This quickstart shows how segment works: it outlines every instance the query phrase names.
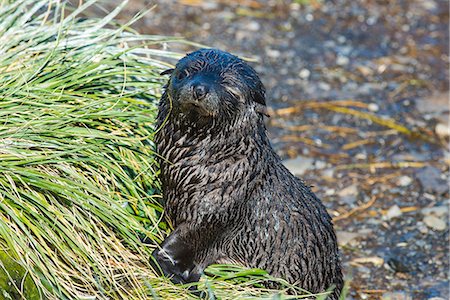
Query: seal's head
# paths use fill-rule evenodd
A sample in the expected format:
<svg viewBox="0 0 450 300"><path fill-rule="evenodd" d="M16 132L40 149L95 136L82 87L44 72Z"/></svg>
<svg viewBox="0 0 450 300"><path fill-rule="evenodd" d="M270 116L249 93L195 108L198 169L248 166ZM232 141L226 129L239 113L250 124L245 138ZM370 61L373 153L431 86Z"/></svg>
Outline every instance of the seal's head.
<svg viewBox="0 0 450 300"><path fill-rule="evenodd" d="M172 101L173 112L192 120L205 119L219 119L223 118L230 119L249 111L261 114L266 114L265 103L265 89L254 69L239 58L229 53L215 49L201 49L187 55L177 63L175 69L170 69L161 74L172 74L166 88L167 100Z"/></svg>

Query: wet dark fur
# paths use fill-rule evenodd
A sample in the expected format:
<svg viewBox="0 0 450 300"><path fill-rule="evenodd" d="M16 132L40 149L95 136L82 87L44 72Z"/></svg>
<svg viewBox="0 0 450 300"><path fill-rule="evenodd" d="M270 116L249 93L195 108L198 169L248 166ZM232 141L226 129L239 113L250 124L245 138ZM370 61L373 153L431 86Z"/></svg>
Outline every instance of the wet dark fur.
<svg viewBox="0 0 450 300"><path fill-rule="evenodd" d="M156 136L157 152L166 159L160 159L161 175L166 214L174 226L174 231L153 254L165 275L172 276L173 282L190 282L197 281L205 268L212 263L234 263L254 268L260 268L312 292L321 292L333 285L337 287L330 298L337 299L343 283L336 239L331 219L320 201L304 183L289 172L273 150L267 137L263 117L265 113L265 90L255 71L240 59L226 52L203 49L192 53L180 60L174 70L169 70L171 77L160 103ZM204 87L200 88L201 100L196 99L194 90L199 85L205 85L207 92L204 96Z"/></svg>

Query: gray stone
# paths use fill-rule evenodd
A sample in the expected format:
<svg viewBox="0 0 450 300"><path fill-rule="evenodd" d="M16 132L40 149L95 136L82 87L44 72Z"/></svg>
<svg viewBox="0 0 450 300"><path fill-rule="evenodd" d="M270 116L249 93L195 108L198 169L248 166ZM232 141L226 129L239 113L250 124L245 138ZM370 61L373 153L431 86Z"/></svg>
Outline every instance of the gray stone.
<svg viewBox="0 0 450 300"><path fill-rule="evenodd" d="M357 195L358 191L357 185L355 184L353 184L346 187L338 192L338 196L343 197L349 196L353 196Z"/></svg>
<svg viewBox="0 0 450 300"><path fill-rule="evenodd" d="M391 219L398 217L402 215L402 213L400 209L397 205L392 205L394 206L390 207L386 214L386 219L390 220Z"/></svg>
<svg viewBox="0 0 450 300"><path fill-rule="evenodd" d="M327 165L327 163L323 161L319 160L315 162L315 165L316 169L324 169Z"/></svg>
<svg viewBox="0 0 450 300"><path fill-rule="evenodd" d="M375 103L370 103L368 106L368 110L369 110L373 112L377 112L379 110L379 106Z"/></svg>
<svg viewBox="0 0 450 300"><path fill-rule="evenodd" d="M424 217L423 222L430 228L437 231L442 231L446 229L447 227L447 225L445 221L440 218L437 217L432 215L429 215Z"/></svg>
<svg viewBox="0 0 450 300"><path fill-rule="evenodd" d="M420 169L416 175L425 191L432 191L437 193L442 194L448 191L449 187L447 182L441 178L441 172L437 167L428 166L427 167Z"/></svg>
<svg viewBox="0 0 450 300"><path fill-rule="evenodd" d="M395 291L393 292L387 292L382 295L381 299L384 300L412 300L412 299L411 295L401 291Z"/></svg>
<svg viewBox="0 0 450 300"><path fill-rule="evenodd" d="M343 246L348 244L355 240L356 238L360 237L360 234L358 233L349 232L345 231L336 231L336 234L339 245Z"/></svg>
<svg viewBox="0 0 450 300"><path fill-rule="evenodd" d="M439 123L435 126L435 130L436 134L442 137L446 137L450 136L450 126L449 128L448 124Z"/></svg>
<svg viewBox="0 0 450 300"><path fill-rule="evenodd" d="M288 168L289 171L295 175L303 175L306 171L307 170L313 169L313 167L314 159L302 156L297 156L296 158L292 159L284 160L283 163L286 168Z"/></svg>
<svg viewBox="0 0 450 300"><path fill-rule="evenodd" d="M347 56L339 55L338 56L336 60L336 64L342 66L344 66L348 64L350 60L349 59Z"/></svg>
<svg viewBox="0 0 450 300"><path fill-rule="evenodd" d="M299 74L298 74L300 78L305 80L309 78L311 73L310 70L309 70L305 68L304 68L300 70Z"/></svg>
<svg viewBox="0 0 450 300"><path fill-rule="evenodd" d="M434 206L436 207L431 207L425 208L421 210L422 214L427 215L434 215L438 217L441 217L449 213L449 210L447 206Z"/></svg>
<svg viewBox="0 0 450 300"><path fill-rule="evenodd" d="M403 186L408 186L412 183L413 179L411 177L407 176L402 176L398 178L397 183L399 185L405 187Z"/></svg>

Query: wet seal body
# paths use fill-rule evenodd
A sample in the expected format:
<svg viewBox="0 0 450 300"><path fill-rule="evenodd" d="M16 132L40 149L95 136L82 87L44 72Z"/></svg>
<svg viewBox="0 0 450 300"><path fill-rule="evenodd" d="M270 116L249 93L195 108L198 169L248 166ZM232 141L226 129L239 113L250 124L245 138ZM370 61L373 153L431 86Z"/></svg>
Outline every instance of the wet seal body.
<svg viewBox="0 0 450 300"><path fill-rule="evenodd" d="M202 49L189 54L178 62L175 69L166 71L171 75L161 100L157 120L158 131L155 138L158 153L163 157L160 162L165 212L174 226L174 230L152 254L164 274L181 283L198 281L204 269L212 263L234 263L249 267L266 269L273 276L281 277L311 292L323 292L331 286L336 287L329 299L337 299L343 283L336 238L331 219L322 203L302 181L291 174L283 165L269 143L264 123L265 105L265 90L255 71L239 58L223 51L211 49Z"/></svg>

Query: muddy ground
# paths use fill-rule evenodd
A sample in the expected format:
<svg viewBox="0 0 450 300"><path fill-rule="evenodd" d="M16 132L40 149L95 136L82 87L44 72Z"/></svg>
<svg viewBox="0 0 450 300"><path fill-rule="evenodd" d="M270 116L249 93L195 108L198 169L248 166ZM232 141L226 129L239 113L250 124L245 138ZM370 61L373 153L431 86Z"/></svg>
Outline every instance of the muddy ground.
<svg viewBox="0 0 450 300"><path fill-rule="evenodd" d="M324 0L270 1L202 0L154 1L132 0L121 17L124 22L139 10L158 5L133 27L143 33L183 37L194 42L222 49L253 60L252 64L259 73L267 89L267 100L272 116L267 122L272 144L291 170L312 185L333 216L341 247L346 278L350 281L349 299L449 299L449 225L449 179L448 122L449 108L448 89L449 1L429 0L378 1L370 0ZM195 50L193 46L169 43L168 48L180 51ZM111 6L120 1L108 1Z"/></svg>

